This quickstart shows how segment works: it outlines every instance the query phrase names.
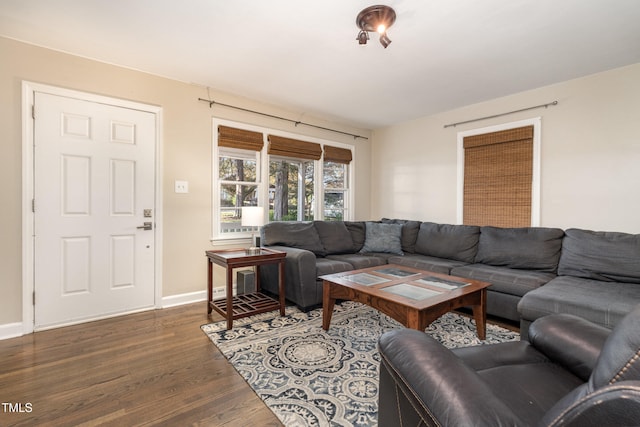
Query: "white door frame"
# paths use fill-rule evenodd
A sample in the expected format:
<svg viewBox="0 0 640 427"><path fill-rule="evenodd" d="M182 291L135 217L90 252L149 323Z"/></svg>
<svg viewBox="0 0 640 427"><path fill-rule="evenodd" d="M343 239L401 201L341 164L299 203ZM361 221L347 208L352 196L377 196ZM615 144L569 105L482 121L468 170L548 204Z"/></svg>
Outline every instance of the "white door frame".
<svg viewBox="0 0 640 427"><path fill-rule="evenodd" d="M161 307L162 290L162 221L163 215L162 204L162 107L150 105L42 84L23 80L22 85L22 278L23 334L28 334L34 332L34 307L33 302L34 284L34 215L32 205L34 197L34 120L32 110L34 103L34 92L39 92L143 111L156 115L155 172L155 204L154 208L155 226L155 246L154 250L155 266L155 296L155 308Z"/></svg>

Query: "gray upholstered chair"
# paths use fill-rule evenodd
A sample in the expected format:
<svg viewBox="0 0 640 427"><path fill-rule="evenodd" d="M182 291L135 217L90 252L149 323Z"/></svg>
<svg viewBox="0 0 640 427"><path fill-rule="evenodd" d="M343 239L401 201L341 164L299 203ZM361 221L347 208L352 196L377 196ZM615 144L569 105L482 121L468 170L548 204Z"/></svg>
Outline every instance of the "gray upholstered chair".
<svg viewBox="0 0 640 427"><path fill-rule="evenodd" d="M379 348L381 356L379 407L379 426L539 426L640 426L640 306L636 306L612 331L577 317L565 314L555 314L540 318L531 325L528 341L510 342L449 350L423 332L405 329L389 332L380 337Z"/></svg>

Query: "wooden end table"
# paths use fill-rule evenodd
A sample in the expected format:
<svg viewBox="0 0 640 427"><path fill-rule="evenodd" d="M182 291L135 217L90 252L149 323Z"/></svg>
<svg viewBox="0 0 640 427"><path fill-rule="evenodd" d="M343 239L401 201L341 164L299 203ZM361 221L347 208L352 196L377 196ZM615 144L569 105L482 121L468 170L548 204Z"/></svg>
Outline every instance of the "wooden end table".
<svg viewBox="0 0 640 427"><path fill-rule="evenodd" d="M260 252L256 254L248 254L245 249L215 250L205 251L208 259L208 315L214 310L226 318L227 322L227 329L232 329L233 320L261 313L275 310L279 308L281 317L285 315L285 293L284 270L286 253L261 247ZM255 267L256 290L252 293L233 296L233 270L242 267ZM279 300L274 299L260 292L260 266L268 264L278 264L279 282L278 281ZM213 263L226 268L226 298L213 301L212 270Z"/></svg>

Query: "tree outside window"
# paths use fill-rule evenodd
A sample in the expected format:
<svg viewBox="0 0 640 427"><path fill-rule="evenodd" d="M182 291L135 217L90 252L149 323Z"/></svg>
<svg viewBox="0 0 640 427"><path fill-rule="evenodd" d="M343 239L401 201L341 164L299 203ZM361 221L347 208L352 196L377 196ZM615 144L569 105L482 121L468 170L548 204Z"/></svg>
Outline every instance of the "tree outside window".
<svg viewBox="0 0 640 427"><path fill-rule="evenodd" d="M292 159L279 158L271 156L269 163L269 221L312 221L314 217L314 162Z"/></svg>

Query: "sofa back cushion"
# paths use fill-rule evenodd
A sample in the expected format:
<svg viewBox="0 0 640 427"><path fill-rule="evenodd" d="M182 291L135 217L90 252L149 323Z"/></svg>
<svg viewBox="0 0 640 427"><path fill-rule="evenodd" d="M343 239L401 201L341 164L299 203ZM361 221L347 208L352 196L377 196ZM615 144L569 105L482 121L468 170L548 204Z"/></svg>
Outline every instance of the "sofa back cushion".
<svg viewBox="0 0 640 427"><path fill-rule="evenodd" d="M565 233L558 270L558 274L604 281L612 281L632 283L640 283L640 235L615 232L600 232L578 229L567 229Z"/></svg>
<svg viewBox="0 0 640 427"><path fill-rule="evenodd" d="M327 255L330 254L336 254L353 253L354 244L350 233L343 221L314 221L314 225Z"/></svg>
<svg viewBox="0 0 640 427"><path fill-rule="evenodd" d="M403 255L401 243L402 224L386 224L378 222L366 222L366 235L364 244L360 252L363 253L373 253L377 252L382 253L391 253L401 255Z"/></svg>
<svg viewBox="0 0 640 427"><path fill-rule="evenodd" d="M484 226L480 231L478 251L474 262L490 265L518 269L534 270L548 272L556 272L562 246L564 231L557 228L527 227L521 228L503 228Z"/></svg>
<svg viewBox="0 0 640 427"><path fill-rule="evenodd" d="M262 226L261 233L262 244L266 246L278 245L291 247L308 250L319 256L325 256L326 252L320 240L319 235L313 223L299 222L271 222Z"/></svg>
<svg viewBox="0 0 640 427"><path fill-rule="evenodd" d="M401 239L402 251L405 253L415 253L415 246L421 222L417 221L398 219L394 219L382 218L380 222L383 223L398 224L402 225Z"/></svg>
<svg viewBox="0 0 640 427"><path fill-rule="evenodd" d="M351 236L353 243L353 253L359 252L363 247L366 235L366 223L363 221L345 221L345 225L349 232Z"/></svg>
<svg viewBox="0 0 640 427"><path fill-rule="evenodd" d="M416 253L434 257L450 259L469 263L473 263L476 255L480 231L480 228L476 226L460 225L440 224L428 222L423 222L420 226L415 248Z"/></svg>

